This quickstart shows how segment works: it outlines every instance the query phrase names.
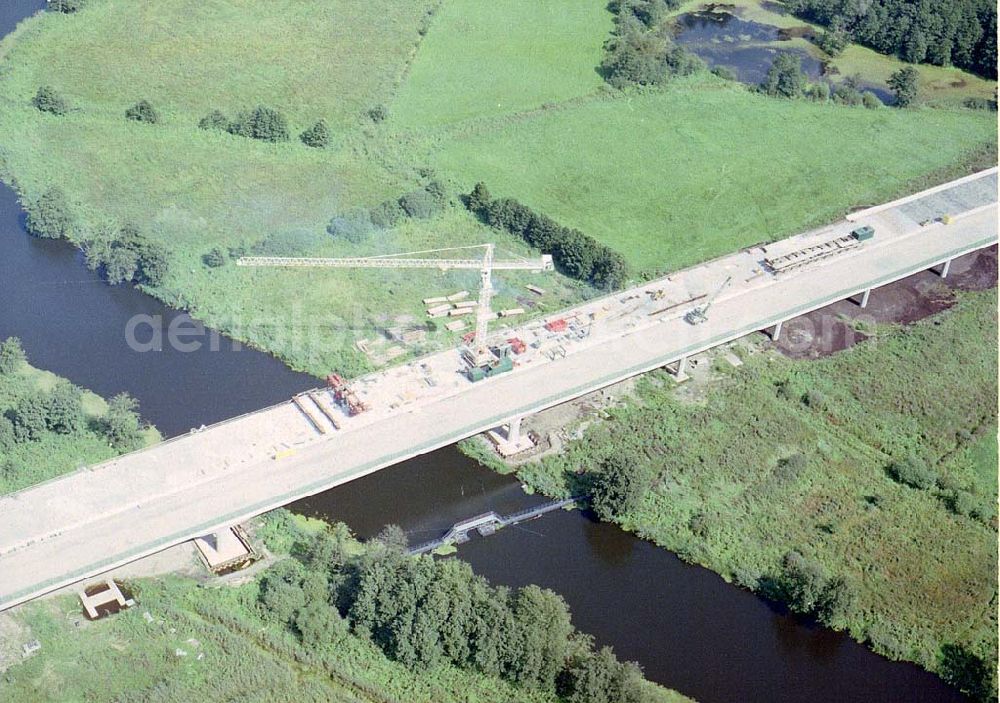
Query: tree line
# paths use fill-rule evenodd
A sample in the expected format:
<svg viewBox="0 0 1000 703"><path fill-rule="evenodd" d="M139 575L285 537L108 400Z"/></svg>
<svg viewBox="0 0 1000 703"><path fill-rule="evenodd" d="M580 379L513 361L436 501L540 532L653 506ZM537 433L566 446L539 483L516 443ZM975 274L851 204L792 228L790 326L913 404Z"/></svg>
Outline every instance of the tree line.
<svg viewBox="0 0 1000 703"><path fill-rule="evenodd" d="M575 630L566 603L557 593L533 585L514 590L493 586L460 560L405 555L405 535L399 528L389 527L359 555L347 546L351 538L341 525L325 531L292 549L297 558L283 560L269 570L260 582L259 604L265 616L285 624L307 647L316 648L332 645L348 630L373 642L389 657L416 671L448 664L506 680L520 686L554 693L570 703L642 703L646 698L641 670L634 663L620 663L608 647L595 652L590 638Z"/></svg>
<svg viewBox="0 0 1000 703"><path fill-rule="evenodd" d="M764 79L758 86L758 91L773 97L796 98L806 97L816 102L832 101L839 104L876 109L883 106L882 102L873 92L862 89L862 80L859 75L849 76L831 88L829 84L821 81L810 85L801 66L801 59L792 53L780 53L770 67ZM912 66L906 66L893 73L887 82L896 97L895 104L899 107L908 107L917 98L919 74Z"/></svg>
<svg viewBox="0 0 1000 703"><path fill-rule="evenodd" d="M825 26L835 34L840 33L879 52L897 56L910 63L928 63L936 65L953 65L993 79L997 78L996 3L990 0L788 0L785 4L793 13L805 19Z"/></svg>
<svg viewBox="0 0 1000 703"><path fill-rule="evenodd" d="M490 225L521 237L525 242L541 251L552 255L555 265L568 276L607 289L619 288L625 282L628 271L627 264L621 255L578 230L562 226L547 216L536 212L512 198L493 199L484 183L478 183L465 200L468 209Z"/></svg>

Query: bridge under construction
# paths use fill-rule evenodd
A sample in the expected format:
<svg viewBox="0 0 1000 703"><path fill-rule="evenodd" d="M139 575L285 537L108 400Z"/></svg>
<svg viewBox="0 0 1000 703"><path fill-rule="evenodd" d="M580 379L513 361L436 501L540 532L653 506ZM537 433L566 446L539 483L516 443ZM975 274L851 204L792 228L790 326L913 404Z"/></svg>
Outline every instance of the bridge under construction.
<svg viewBox="0 0 1000 703"><path fill-rule="evenodd" d="M864 306L872 290L931 267L946 277L952 259L997 243L996 168L856 214L831 226L771 244L751 248L520 326L493 331L497 339L517 338L524 341L509 373L476 381L465 375L459 350L451 349L350 381L351 391L368 410L351 415L327 388L0 498L0 610L196 537L215 533L259 514L490 429L515 449L525 444L519 432L521 418L653 369L673 364L680 379L689 356L763 329L780 336L782 322L848 297L859 296ZM840 241L860 227L870 227L876 234L831 254L828 243ZM712 297L704 322L694 325L684 319L694 302ZM765 262L796 261L791 270L776 270Z"/></svg>

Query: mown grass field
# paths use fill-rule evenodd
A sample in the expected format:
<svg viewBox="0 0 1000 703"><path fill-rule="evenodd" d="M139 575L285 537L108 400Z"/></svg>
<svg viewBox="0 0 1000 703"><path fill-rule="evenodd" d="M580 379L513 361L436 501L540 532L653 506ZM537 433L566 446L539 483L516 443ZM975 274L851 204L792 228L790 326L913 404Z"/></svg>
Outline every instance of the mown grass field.
<svg viewBox="0 0 1000 703"><path fill-rule="evenodd" d="M513 0L501 3L443 2L392 107L394 123L404 127L426 127L473 117L494 116L531 109L591 93L604 84L596 69L601 59L601 47L612 27L611 16L600 2Z"/></svg>
<svg viewBox="0 0 1000 703"><path fill-rule="evenodd" d="M568 225L576 227L622 253L633 266L642 271L673 270L761 241L774 239L833 220L851 206L881 202L924 173L961 159L970 148L995 138L995 115L969 111L864 109L771 99L706 76L675 82L663 92L594 101L565 109L538 113L490 130L478 130L456 137L431 157L435 166L469 188L477 181L485 181L495 195L514 197Z"/></svg>
<svg viewBox="0 0 1000 703"><path fill-rule="evenodd" d="M623 516L622 526L752 589L778 573L783 555L793 549L822 564L829 574L844 577L856 598L838 624L880 652L939 670L939 651L944 644L959 644L994 663L997 643L996 481L997 297L994 291L963 294L956 308L822 360L797 362L766 354L751 355L740 369L728 371L708 389L704 402L681 401L672 393L672 381L644 382L633 400L610 412L610 420L592 425L560 454L519 470L521 478L550 494L566 493L578 467L593 469L606 457L617 453L658 476L639 508ZM939 472L938 486L922 491L893 481L885 471L892 461L920 456ZM954 513L948 502L955 491L967 491L990 517L976 518Z"/></svg>
<svg viewBox="0 0 1000 703"><path fill-rule="evenodd" d="M430 271L273 271L207 267L202 257L215 249L246 249L274 237L300 242L298 254L327 256L397 252L495 241L501 250L521 257L532 253L521 243L474 220L457 199L478 180L618 249L640 274L675 268L755 242L824 222L856 204L873 202L962 160L965 153L995 139L991 116L965 111L867 111L767 100L703 75L676 83L661 94L616 94L604 89L596 69L612 20L603 3L464 2L327 0L323 3L166 0L156 4L93 0L77 14L44 13L28 20L0 45L0 173L30 204L52 185L63 188L80 219L78 242L103 225L132 222L167 249L171 272L151 293L213 326L280 356L295 368L323 375L335 369L353 376L371 367L354 343L375 337L382 328L422 323L421 299L475 287L474 276ZM411 219L359 246L333 241L324 229L332 216L398 197L433 178L443 181L451 202L429 220ZM198 120L214 108L231 115L261 103L281 110L289 120L291 142L272 144L196 128ZM544 312L594 294L592 290L559 276L547 276ZM29 101L43 83L64 94L73 110L62 118L38 112ZM296 135L322 117L331 125L332 145L319 151L302 145ZM514 307L531 275L503 275L497 307ZM151 101L164 119L156 125L129 122L123 112L139 98ZM456 342L457 336L437 331L414 354ZM366 113L374 105L386 105L389 119L375 124Z"/></svg>
<svg viewBox="0 0 1000 703"><path fill-rule="evenodd" d="M82 401L88 424L78 432L62 434L47 430L39 440L16 443L9 447L0 447L0 495L12 492L80 468L113 458L119 453L109 445L108 440L92 425L107 411L107 404L103 398L89 391L84 391ZM0 374L0 416L16 405L21 398L40 392L50 392L62 379L52 373L26 365L13 374ZM161 438L155 428L147 428L144 433L146 444L153 444Z"/></svg>

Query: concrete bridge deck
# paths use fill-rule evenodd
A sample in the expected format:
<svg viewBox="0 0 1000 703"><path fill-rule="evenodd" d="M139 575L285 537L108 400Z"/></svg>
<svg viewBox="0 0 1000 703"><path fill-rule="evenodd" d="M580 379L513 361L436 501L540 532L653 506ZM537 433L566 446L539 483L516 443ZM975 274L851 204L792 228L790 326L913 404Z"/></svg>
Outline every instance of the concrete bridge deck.
<svg viewBox="0 0 1000 703"><path fill-rule="evenodd" d="M948 212L952 223L920 225L910 213L931 214L941 207L954 207L955 186L861 213L859 217L767 246L734 254L557 315L575 321L566 332L549 333L540 321L497 334L536 343L511 373L472 384L461 375L457 350L449 350L360 379L354 383L373 410L341 421L341 429L323 432L293 402L283 403L0 498L0 610L74 582L435 449L786 320L997 242L996 168L960 183L963 193L978 186L979 200L965 198L965 213ZM877 236L856 249L777 277L761 269L761 259L841 236L861 224L873 224ZM715 289L728 275L734 280L713 306L706 324L691 326L682 320L689 305L679 305L667 314L650 313ZM652 301L649 290L664 290L663 296Z"/></svg>

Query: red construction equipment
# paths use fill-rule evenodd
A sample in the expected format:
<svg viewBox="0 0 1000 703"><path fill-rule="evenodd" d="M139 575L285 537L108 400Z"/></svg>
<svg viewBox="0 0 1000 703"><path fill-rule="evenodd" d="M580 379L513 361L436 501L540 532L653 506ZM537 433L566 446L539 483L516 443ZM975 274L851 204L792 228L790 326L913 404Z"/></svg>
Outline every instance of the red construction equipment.
<svg viewBox="0 0 1000 703"><path fill-rule="evenodd" d="M510 346L512 352L516 354L522 354L526 349L526 344L519 338L507 338L507 342Z"/></svg>
<svg viewBox="0 0 1000 703"><path fill-rule="evenodd" d="M336 373L332 373L327 376L327 384L333 392L335 400L343 405L350 416L354 416L368 410L368 406L359 399L343 377Z"/></svg>
<svg viewBox="0 0 1000 703"><path fill-rule="evenodd" d="M560 318L551 321L545 324L545 329L551 332L562 332L566 330L567 326L567 322L564 318Z"/></svg>

